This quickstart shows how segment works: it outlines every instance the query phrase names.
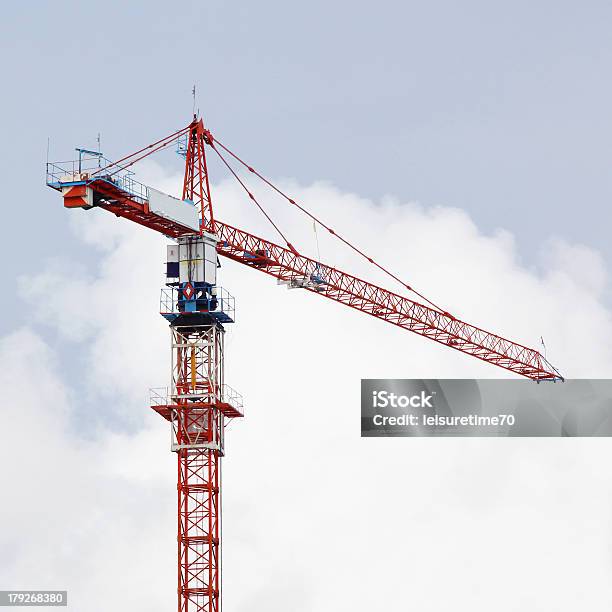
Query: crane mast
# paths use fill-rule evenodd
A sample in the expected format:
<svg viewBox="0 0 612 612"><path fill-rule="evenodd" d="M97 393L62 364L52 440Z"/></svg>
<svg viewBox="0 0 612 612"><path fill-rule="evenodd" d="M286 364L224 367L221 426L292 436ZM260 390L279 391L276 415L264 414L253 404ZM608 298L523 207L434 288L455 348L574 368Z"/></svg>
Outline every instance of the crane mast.
<svg viewBox="0 0 612 612"><path fill-rule="evenodd" d="M151 407L171 424L172 451L176 452L178 463L177 491L178 527L178 612L218 612L221 608L221 459L225 452L225 429L231 420L243 416L242 397L224 382L224 326L234 321L234 300L226 291L218 286L216 276L217 266L216 237L204 231L200 237L179 237L177 245L168 246L167 269L167 286L162 290L161 313L170 323L171 343L171 389L152 390Z"/></svg>
<svg viewBox="0 0 612 612"><path fill-rule="evenodd" d="M413 300L300 254L285 237L218 150L217 142L196 116L189 125L115 162L104 159L101 153L78 148L78 161L47 163L47 185L62 193L65 208L101 208L172 238L167 250L166 283L161 292L160 312L169 324L171 340L171 363L170 386L151 390L151 407L171 425L171 450L177 454L178 566L178 612L221 612L221 459L225 453L225 431L231 420L244 416L242 397L224 382L224 327L235 319L234 297L217 284L218 255L271 275L288 286L310 291L534 381L564 380L540 352L457 319L428 300ZM215 219L206 156L206 146L213 149L286 242L286 248ZM175 198L138 182L130 168L145 157L178 142L186 161L181 199ZM219 142L219 146L293 204L297 204ZM386 272L370 258L366 259Z"/></svg>
<svg viewBox="0 0 612 612"><path fill-rule="evenodd" d="M202 122L195 122L189 127L182 202L188 204L199 217L199 233L177 237L177 244L167 247L166 288L162 290L161 314L169 321L172 339L172 384L169 396L153 397L152 407L172 424L172 450L177 453L178 561L178 612L219 612L221 608L221 459L225 452L224 437L225 428L232 419L243 416L241 397L224 383L224 325L234 321L234 301L230 294L217 285L217 237L208 231L214 229L211 196L204 150L206 135ZM171 214L173 207L166 205L167 215Z"/></svg>

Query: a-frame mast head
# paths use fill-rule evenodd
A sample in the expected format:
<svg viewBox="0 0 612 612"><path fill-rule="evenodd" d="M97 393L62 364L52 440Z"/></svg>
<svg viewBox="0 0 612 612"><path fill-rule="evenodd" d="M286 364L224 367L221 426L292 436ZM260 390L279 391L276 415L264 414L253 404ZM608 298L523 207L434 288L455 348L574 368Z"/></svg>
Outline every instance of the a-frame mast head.
<svg viewBox="0 0 612 612"><path fill-rule="evenodd" d="M207 232L215 234L215 224L213 212L205 150L205 144L213 145L213 138L209 131L205 128L202 120L195 116L189 127L189 138L186 153L185 172L182 198L193 202L200 212L200 233Z"/></svg>

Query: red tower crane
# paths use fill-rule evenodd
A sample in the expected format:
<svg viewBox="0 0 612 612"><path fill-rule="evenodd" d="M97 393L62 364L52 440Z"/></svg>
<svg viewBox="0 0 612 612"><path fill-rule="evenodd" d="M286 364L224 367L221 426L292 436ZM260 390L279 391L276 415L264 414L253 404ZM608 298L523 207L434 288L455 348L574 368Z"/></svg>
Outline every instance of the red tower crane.
<svg viewBox="0 0 612 612"><path fill-rule="evenodd" d="M172 449L178 456L178 612L219 612L221 608L220 543L220 459L224 453L224 429L232 419L243 416L242 398L224 382L224 325L234 321L233 297L216 284L217 254L270 275L292 287L302 288L431 339L446 346L538 382L564 380L540 352L460 320L426 298L361 251L269 181L211 134L196 116L189 125L115 162L104 159L100 153L79 149L78 161L47 164L47 184L62 193L65 208L101 208L161 233L175 241L168 249L166 288L162 289L161 314L169 321L172 339L171 389L152 392L152 407L172 425ZM226 154L340 241L404 287L415 299L400 295L300 254L284 235L226 158ZM207 148L214 152L281 237L284 247L215 219L206 156ZM137 182L130 168L144 158L177 142L186 162L181 199L174 198Z"/></svg>

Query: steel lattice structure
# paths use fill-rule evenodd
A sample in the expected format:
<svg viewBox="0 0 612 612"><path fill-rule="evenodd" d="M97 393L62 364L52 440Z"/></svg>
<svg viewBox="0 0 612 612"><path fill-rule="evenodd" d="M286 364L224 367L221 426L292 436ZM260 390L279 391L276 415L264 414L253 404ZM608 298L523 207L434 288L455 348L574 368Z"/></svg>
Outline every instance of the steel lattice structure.
<svg viewBox="0 0 612 612"><path fill-rule="evenodd" d="M117 161L105 160L100 153L79 149L79 161L47 164L47 184L63 194L65 208L101 208L168 236L179 244L168 249L167 288L162 290L160 313L169 321L172 340L171 389L152 391L152 407L171 424L172 450L178 454L178 612L220 612L221 606L221 458L224 454L225 427L232 419L243 416L242 398L224 383L224 325L233 322L233 298L216 283L217 254L268 274L291 287L305 289L537 382L563 380L559 373L540 352L467 323L451 315L384 268L305 209L213 137L196 116L189 125ZM416 300L393 292L300 254L285 236L220 151L226 153L331 234L420 299ZM205 148L212 148L286 244L282 246L216 220L213 210ZM173 198L137 182L129 168L141 159L176 142L186 161L181 199ZM93 165L89 168L81 153L93 154Z"/></svg>
<svg viewBox="0 0 612 612"><path fill-rule="evenodd" d="M223 451L224 416L220 408L223 400L223 328L216 322L193 327L171 326L173 358L172 402L167 407L175 436L173 447L178 456L178 587L180 612L218 612L220 596L220 457Z"/></svg>
<svg viewBox="0 0 612 612"><path fill-rule="evenodd" d="M177 318L178 324L171 324L172 346L172 384L169 395L156 389L153 396L153 408L172 425L172 450L177 453L178 465L177 499L178 515L178 578L179 612L216 612L220 611L221 585L221 469L220 460L224 453L224 430L231 419L242 416L241 405L224 381L224 328L214 317L198 316L197 325L184 325L192 319Z"/></svg>
<svg viewBox="0 0 612 612"><path fill-rule="evenodd" d="M558 379L559 375L539 352L464 322L447 313L432 308L377 286L246 232L217 221L216 226L219 239L218 252L222 255L260 270L276 278L346 305L450 347L534 380Z"/></svg>

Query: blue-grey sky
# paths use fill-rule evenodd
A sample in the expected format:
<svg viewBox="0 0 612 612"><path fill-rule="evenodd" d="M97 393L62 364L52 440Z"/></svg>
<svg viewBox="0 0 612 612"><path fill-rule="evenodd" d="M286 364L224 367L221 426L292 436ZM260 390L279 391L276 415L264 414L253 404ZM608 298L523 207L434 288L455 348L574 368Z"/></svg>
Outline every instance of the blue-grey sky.
<svg viewBox="0 0 612 612"><path fill-rule="evenodd" d="M51 159L67 159L75 146L94 147L100 131L104 153L115 159L189 122L192 84L197 83L199 107L212 130L271 178L287 178L295 196L453 314L534 347L545 336L549 359L569 377L609 377L612 370L612 315L604 298L612 255L608 237L610 221L612 3L603 2L308 2L10 2L0 19L3 212L0 266L4 288L0 326L0 417L0 485L6 499L0 514L0 584L5 588L68 588L74 609L105 612L121 603L135 612L165 612L175 605L176 482L167 424L147 406L147 388L169 384L168 325L157 313L166 239L101 211L65 211L58 194L43 185L47 137L51 138ZM223 479L225 609L242 612L294 612L448 610L534 610L607 612L612 608L610 446L608 439L440 440L366 440L359 437L360 378L500 377L501 370L306 292L290 291L234 262L224 262L219 281L237 298L237 320L227 335L226 381L245 395L246 419L229 427ZM260 218L226 182L214 192L218 215L259 234ZM142 168L156 186L169 192L180 184L180 158L168 153L161 167ZM313 240L311 224L291 224L293 209L282 208L279 221L298 245ZM350 257L325 234L320 249L349 272Z"/></svg>
<svg viewBox="0 0 612 612"><path fill-rule="evenodd" d="M185 124L191 112L190 89L197 83L199 107L212 129L272 177L292 177L305 184L324 179L345 190L376 199L387 194L429 205L457 206L470 213L483 232L501 226L515 233L525 263L530 264L545 238L552 235L587 244L612 258L609 236L612 155L611 6L609 2L401 2L384 0L374 3L349 1L294 3L265 0L233 3L192 1L172 3L151 0L127 2L51 2L11 3L3 9L1 36L4 200L3 273L10 285L17 271L32 272L40 259L40 250L86 258L69 235L65 215L56 194L44 188L43 167L47 138L51 137L51 159L71 157L74 145L93 146L100 131L104 153L114 158ZM34 248L22 248L25 235Z"/></svg>

